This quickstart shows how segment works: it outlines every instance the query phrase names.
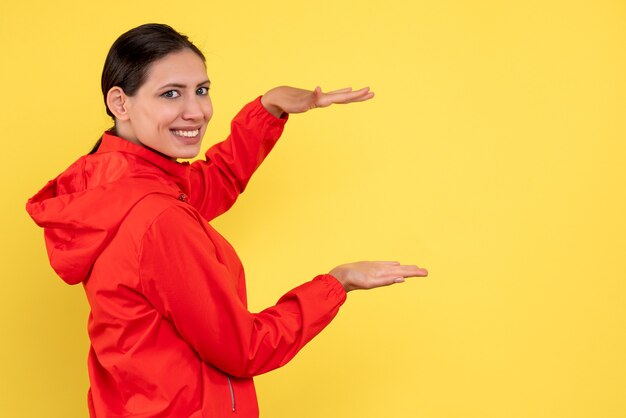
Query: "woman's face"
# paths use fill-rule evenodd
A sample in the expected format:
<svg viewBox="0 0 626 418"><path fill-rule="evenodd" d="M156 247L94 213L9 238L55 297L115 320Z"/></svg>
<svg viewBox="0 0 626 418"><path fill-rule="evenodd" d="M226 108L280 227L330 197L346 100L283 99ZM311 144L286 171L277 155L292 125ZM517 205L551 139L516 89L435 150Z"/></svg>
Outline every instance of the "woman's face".
<svg viewBox="0 0 626 418"><path fill-rule="evenodd" d="M145 83L140 87L134 96L126 98L127 122L123 133L119 132L127 140L150 148L172 158L193 158L199 153L202 139L213 112L212 104L209 95L209 82L204 63L201 58L188 48L184 50L170 54L150 65Z"/></svg>

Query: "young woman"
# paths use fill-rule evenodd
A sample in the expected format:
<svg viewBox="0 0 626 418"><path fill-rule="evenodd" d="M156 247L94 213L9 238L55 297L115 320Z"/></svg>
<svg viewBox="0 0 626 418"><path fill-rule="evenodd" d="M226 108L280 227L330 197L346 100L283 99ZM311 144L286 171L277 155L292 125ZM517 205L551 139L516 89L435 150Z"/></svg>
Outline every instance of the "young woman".
<svg viewBox="0 0 626 418"><path fill-rule="evenodd" d="M88 328L91 345L88 364L91 387L88 398L91 417L258 417L258 408L252 377L284 365L332 320L350 290L374 288L404 281L405 277L426 276L425 269L393 262L363 262L341 265L284 294L277 304L259 313L248 312L243 268L233 248L207 222L229 209L281 134L289 115L332 104L364 101L374 97L367 87L356 92L348 88L328 93L285 87L274 88L245 106L233 120L229 138L209 149L204 161L178 163L177 159L197 156L212 110L204 56L187 38L164 24L147 24L128 31L115 41L106 59L102 77L102 88L107 112L115 121L90 154L83 156L28 201L27 209L37 224L43 227L50 261L56 272L69 284L82 283L91 307Z"/></svg>

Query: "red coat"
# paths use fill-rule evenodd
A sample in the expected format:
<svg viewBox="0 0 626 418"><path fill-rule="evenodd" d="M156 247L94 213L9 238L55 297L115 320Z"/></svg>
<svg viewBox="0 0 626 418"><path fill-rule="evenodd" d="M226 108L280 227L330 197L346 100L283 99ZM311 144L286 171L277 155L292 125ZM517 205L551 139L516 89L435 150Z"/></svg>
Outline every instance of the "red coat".
<svg viewBox="0 0 626 418"><path fill-rule="evenodd" d="M38 225L44 227L47 249L53 269L69 284L83 283L91 309L88 325L91 347L89 355L89 409L92 417L258 417L258 408L252 377L282 366L331 321L346 298L342 285L331 275L321 275L287 293L273 306L259 313L247 311L244 271L234 249L206 222L229 209L244 188L250 177L281 135L286 119L278 119L268 113L257 99L244 107L232 122L231 134L227 140L212 147L206 154L206 160L190 164L174 162L152 151L105 132L99 152L81 158L29 200L26 208Z"/></svg>

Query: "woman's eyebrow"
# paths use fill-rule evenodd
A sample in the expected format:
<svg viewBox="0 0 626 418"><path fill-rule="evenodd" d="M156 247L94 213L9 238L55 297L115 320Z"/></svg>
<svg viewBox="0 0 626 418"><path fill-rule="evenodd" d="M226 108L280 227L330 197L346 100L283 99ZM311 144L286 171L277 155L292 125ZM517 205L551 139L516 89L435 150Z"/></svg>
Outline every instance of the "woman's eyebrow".
<svg viewBox="0 0 626 418"><path fill-rule="evenodd" d="M188 87L184 84L176 83L169 83L158 88L160 89L172 87L177 88L184 88ZM197 87L203 86L208 84L209 85L211 84L209 79L206 80L198 84L197 84L196 88Z"/></svg>

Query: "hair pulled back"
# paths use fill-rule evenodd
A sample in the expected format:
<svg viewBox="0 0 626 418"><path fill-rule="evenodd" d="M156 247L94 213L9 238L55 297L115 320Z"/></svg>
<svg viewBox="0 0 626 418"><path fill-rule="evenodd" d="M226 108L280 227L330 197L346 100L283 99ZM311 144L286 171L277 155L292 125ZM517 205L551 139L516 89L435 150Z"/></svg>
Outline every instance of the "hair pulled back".
<svg viewBox="0 0 626 418"><path fill-rule="evenodd" d="M101 80L101 86L107 114L116 119L106 103L108 91L115 86L120 87L127 96L134 96L146 80L150 65L171 53L178 52L185 49L189 49L195 53L205 62L205 58L203 54L187 37L165 24L150 23L139 26L124 33L114 42L109 51L104 64ZM98 148L102 139L100 138L90 153L94 153Z"/></svg>

